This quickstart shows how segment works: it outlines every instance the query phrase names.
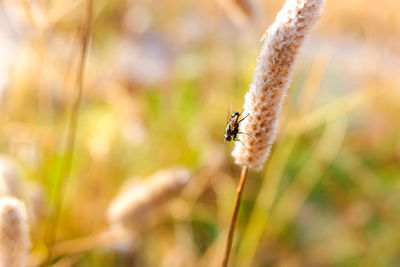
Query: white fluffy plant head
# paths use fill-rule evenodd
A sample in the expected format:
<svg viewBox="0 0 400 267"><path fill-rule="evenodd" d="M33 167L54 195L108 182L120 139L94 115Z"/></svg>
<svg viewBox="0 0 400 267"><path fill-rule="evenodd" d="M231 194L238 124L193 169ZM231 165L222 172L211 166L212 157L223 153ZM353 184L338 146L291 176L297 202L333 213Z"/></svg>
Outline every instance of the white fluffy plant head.
<svg viewBox="0 0 400 267"><path fill-rule="evenodd" d="M240 131L248 134L241 136L241 142L236 142L235 147L232 153L236 163L240 165L245 165L256 170L261 170L270 153L271 147L275 139L278 120L283 100L290 85L292 72L296 56L298 53L306 35L315 24L316 20L320 17L324 0L287 0L284 6L278 14L274 22L266 32L263 45L258 58L258 64L252 82L248 91L245 96L244 110L243 114L250 114L242 123Z"/></svg>
<svg viewBox="0 0 400 267"><path fill-rule="evenodd" d="M12 197L1 197L0 200L0 267L26 267L30 247L29 230L25 205L17 199Z"/></svg>
<svg viewBox="0 0 400 267"><path fill-rule="evenodd" d="M19 181L19 177L15 162L9 156L5 155L0 155L0 196L18 196L18 198L21 194L21 185Z"/></svg>
<svg viewBox="0 0 400 267"><path fill-rule="evenodd" d="M111 226L121 226L126 230L136 230L142 226L147 221L150 214L156 212L159 207L173 198L177 196L184 187L189 181L191 176L189 171L184 168L176 167L173 168L161 170L157 172L144 181L134 183L124 187L118 195L113 200L109 206L107 213L108 220Z"/></svg>

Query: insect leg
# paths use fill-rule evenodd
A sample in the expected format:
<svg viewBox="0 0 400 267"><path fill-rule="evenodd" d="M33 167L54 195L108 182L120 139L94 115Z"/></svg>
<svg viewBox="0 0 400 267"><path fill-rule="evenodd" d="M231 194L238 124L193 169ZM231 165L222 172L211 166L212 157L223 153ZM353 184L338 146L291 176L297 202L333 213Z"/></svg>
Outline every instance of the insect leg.
<svg viewBox="0 0 400 267"><path fill-rule="evenodd" d="M246 116L241 119L238 123L239 123L248 117L250 114L247 114Z"/></svg>
<svg viewBox="0 0 400 267"><path fill-rule="evenodd" d="M235 142L239 142L242 143L243 146L244 144L240 139L236 139Z"/></svg>

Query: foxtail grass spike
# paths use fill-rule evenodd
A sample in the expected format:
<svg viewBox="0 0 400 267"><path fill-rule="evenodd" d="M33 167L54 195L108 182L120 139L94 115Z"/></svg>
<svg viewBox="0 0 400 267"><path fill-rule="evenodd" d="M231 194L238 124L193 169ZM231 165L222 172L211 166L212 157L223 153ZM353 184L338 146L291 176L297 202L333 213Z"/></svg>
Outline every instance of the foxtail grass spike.
<svg viewBox="0 0 400 267"><path fill-rule="evenodd" d="M245 96L244 110L243 115L249 114L248 118L242 122L240 131L248 134L241 136L241 142L236 142L235 147L232 153L236 163L240 165L245 165L256 170L261 170L270 153L271 147L275 140L278 120L282 104L291 80L291 76L296 57L304 41L306 35L315 24L321 13L324 0L287 0L284 6L277 16L274 22L269 28L263 37L264 43L258 57L258 62L252 82L248 91Z"/></svg>
<svg viewBox="0 0 400 267"><path fill-rule="evenodd" d="M0 200L0 267L27 267L27 261L30 245L29 230L25 205L17 199L12 197L1 197Z"/></svg>
<svg viewBox="0 0 400 267"><path fill-rule="evenodd" d="M144 223L148 215L158 207L172 198L177 196L181 189L186 185L190 178L190 174L186 169L180 168L173 168L171 169L163 170L156 173L147 179L136 183L125 188L119 193L111 203L108 209L108 220L112 226L118 225L128 229L134 229Z"/></svg>

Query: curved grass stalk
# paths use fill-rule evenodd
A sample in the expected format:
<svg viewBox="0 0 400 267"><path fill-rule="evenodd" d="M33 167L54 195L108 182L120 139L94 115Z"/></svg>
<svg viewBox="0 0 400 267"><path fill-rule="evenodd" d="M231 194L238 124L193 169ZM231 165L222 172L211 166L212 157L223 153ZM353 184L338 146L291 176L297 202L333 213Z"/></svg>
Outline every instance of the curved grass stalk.
<svg viewBox="0 0 400 267"><path fill-rule="evenodd" d="M72 166L75 147L80 108L82 100L85 72L86 60L89 43L91 27L93 0L88 0L87 4L86 15L83 24L81 42L81 48L79 58L79 63L77 71L77 78L76 82L77 94L72 107L67 132L67 137L63 164L60 171L60 175L56 181L53 190L54 209L55 214L47 229L46 238L46 243L49 245L53 244L56 236L59 219L62 208L63 199L68 183ZM48 264L51 264L52 258L51 250L49 250Z"/></svg>

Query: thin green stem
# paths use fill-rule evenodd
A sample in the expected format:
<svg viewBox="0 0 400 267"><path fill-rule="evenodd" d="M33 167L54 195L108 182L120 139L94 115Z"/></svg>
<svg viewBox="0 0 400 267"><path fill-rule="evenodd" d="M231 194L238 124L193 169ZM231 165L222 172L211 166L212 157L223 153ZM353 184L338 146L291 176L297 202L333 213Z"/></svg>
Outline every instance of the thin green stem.
<svg viewBox="0 0 400 267"><path fill-rule="evenodd" d="M57 180L55 188L53 193L55 193L54 199L55 213L47 235L47 244L52 245L56 236L59 218L62 209L63 197L64 197L71 171L76 141L76 136L78 124L80 108L82 100L87 52L89 43L91 27L92 14L93 0L88 0L86 14L86 16L83 23L81 39L81 47L77 72L77 78L76 82L77 94L72 107L68 127L66 144L63 164L60 171L60 175ZM52 257L51 251L50 249L48 259L48 264L51 265ZM59 189L59 193L56 193L57 189Z"/></svg>
<svg viewBox="0 0 400 267"><path fill-rule="evenodd" d="M248 168L245 164L242 168L241 175L238 187L237 188L236 200L231 220L227 239L225 245L225 249L224 256L221 267L226 267L228 264L229 257L233 239L235 227L237 219L238 212L240 207L241 199L246 179L248 170Z"/></svg>

